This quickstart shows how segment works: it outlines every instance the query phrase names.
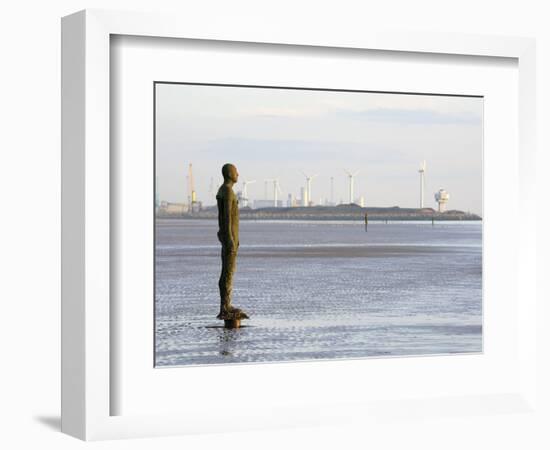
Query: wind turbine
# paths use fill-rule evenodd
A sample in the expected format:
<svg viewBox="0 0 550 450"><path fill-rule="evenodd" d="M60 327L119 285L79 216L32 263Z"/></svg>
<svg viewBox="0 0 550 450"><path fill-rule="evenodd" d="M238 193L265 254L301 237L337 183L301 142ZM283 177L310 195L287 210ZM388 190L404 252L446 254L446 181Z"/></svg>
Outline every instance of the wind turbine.
<svg viewBox="0 0 550 450"><path fill-rule="evenodd" d="M243 207L247 207L248 205L248 199L247 186L256 182L256 180L246 180L242 182L243 186L242 194L243 196Z"/></svg>
<svg viewBox="0 0 550 450"><path fill-rule="evenodd" d="M420 209L424 208L424 179L426 168L426 161L424 160L420 167L421 168L417 171L420 173Z"/></svg>
<svg viewBox="0 0 550 450"><path fill-rule="evenodd" d="M279 182L279 178L275 178L273 179L265 179L266 183L271 181L272 183L273 181L274 197L274 207L278 207L278 193L282 193Z"/></svg>
<svg viewBox="0 0 550 450"><path fill-rule="evenodd" d="M313 176L309 176L303 171L300 172L305 176L306 180L306 184L305 195L306 196L305 201L305 205L309 207L312 196L311 198L311 182L314 178L318 176L318 174L312 175Z"/></svg>
<svg viewBox="0 0 550 450"><path fill-rule="evenodd" d="M355 203L353 198L354 194L354 177L360 172L358 171L352 173L347 170L344 169L349 178L349 203L351 204Z"/></svg>

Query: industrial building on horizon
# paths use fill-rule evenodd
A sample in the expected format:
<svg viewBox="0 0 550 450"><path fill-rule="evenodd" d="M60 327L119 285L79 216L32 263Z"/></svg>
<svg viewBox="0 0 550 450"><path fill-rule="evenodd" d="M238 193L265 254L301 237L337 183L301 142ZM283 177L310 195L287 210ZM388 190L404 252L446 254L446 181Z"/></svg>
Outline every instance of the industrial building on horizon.
<svg viewBox="0 0 550 450"><path fill-rule="evenodd" d="M365 208L365 197L361 195L355 198L354 191L355 178L360 172L343 169L348 179L348 197L345 203L341 198L339 203L334 201L334 177L330 176L330 198L319 198L318 204L313 201L312 188L312 182L320 174L308 174L304 171L300 171L305 179L305 184L300 187L300 197L294 197L292 193L288 193L285 201L282 197L283 193L279 178L264 179L264 198L250 199L248 186L258 181L246 179L236 184L239 188L236 193L239 201L239 207L249 209L314 207L318 206L331 207L342 205L354 205ZM155 183L155 212L161 216L171 216L198 213L206 207L198 198L195 187L192 163L189 163L186 175L187 187L187 202L170 202L160 199L157 176ZM439 214L445 212L450 196L446 190L441 188L433 195L438 207ZM420 176L420 197L419 206L421 210L425 208L424 196L425 188L426 161L422 161L418 172ZM214 178L211 178L209 194L212 205L215 205L215 189ZM268 189L270 183L272 188Z"/></svg>

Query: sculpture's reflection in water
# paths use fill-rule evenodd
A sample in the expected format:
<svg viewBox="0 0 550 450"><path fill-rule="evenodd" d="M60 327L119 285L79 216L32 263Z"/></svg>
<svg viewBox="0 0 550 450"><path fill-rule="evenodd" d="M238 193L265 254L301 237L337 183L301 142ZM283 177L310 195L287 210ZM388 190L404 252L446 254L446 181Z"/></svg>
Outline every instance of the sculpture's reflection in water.
<svg viewBox="0 0 550 450"><path fill-rule="evenodd" d="M236 344L238 341L238 330L234 329L221 328L217 330L218 334L219 354L222 356L232 356L235 349Z"/></svg>

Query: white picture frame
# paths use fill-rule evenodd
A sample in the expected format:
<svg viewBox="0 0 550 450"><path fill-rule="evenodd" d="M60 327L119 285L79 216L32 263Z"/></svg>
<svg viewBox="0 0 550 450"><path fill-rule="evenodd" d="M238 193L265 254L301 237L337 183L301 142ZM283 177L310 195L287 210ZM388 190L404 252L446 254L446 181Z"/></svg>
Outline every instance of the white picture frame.
<svg viewBox="0 0 550 450"><path fill-rule="evenodd" d="M522 293L518 306L517 329L518 377L515 390L483 396L483 392L460 399L440 398L437 403L439 410L452 409L466 415L497 410L503 403L520 412L536 407L536 305L535 252L536 248L534 195L535 147L535 44L533 39L442 34L414 34L391 32L350 32L332 36L285 31L258 23L236 29L227 23L196 24L190 18L167 15L87 10L63 18L62 25L62 294L62 431L84 440L155 436L190 433L315 423L353 416L358 424L380 414L390 414L390 405L381 398L371 401L331 403L330 413L312 402L299 408L279 403L271 412L240 411L232 421L223 421L224 414L185 411L166 414L112 414L111 398L116 387L109 367L118 355L112 350L110 337L116 332L116 323L111 322L111 214L110 205L112 176L110 165L110 55L110 37L114 35L194 39L251 43L282 44L339 49L363 49L421 54L438 54L512 58L518 61L519 92L518 105L519 160L518 213L522 217L510 246L517 254L517 290ZM253 369L260 375L278 370L276 364ZM310 365L299 368L315 377L316 366ZM419 406L434 399L416 399ZM242 366L238 369L242 373L248 367ZM391 363L383 370L392 370Z"/></svg>

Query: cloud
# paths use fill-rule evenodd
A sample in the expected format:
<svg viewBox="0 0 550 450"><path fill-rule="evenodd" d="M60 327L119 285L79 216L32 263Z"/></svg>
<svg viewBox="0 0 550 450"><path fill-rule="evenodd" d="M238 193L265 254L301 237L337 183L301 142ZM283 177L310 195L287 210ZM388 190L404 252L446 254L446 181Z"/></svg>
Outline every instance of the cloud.
<svg viewBox="0 0 550 450"><path fill-rule="evenodd" d="M309 108L303 106L301 107L284 107L259 107L246 112L245 117L249 116L253 117L264 118L313 118L322 116L326 113L317 108L313 107Z"/></svg>
<svg viewBox="0 0 550 450"><path fill-rule="evenodd" d="M374 164L407 159L407 153L401 149L387 147L383 149L383 145L379 144L374 148L363 143L339 141L328 142L324 141L289 139L258 139L231 137L229 138L215 139L208 142L201 152L201 157L213 160L222 158L230 158L236 160L245 160L259 162L288 162L303 163L320 162L325 163L333 161L341 162L343 154L347 161L356 161Z"/></svg>
<svg viewBox="0 0 550 450"><path fill-rule="evenodd" d="M387 123L398 125L481 125L481 117L473 113L446 113L428 109L407 109L385 108L370 109L358 111L344 110L339 110L336 114L341 117L361 119L365 119L371 122Z"/></svg>

